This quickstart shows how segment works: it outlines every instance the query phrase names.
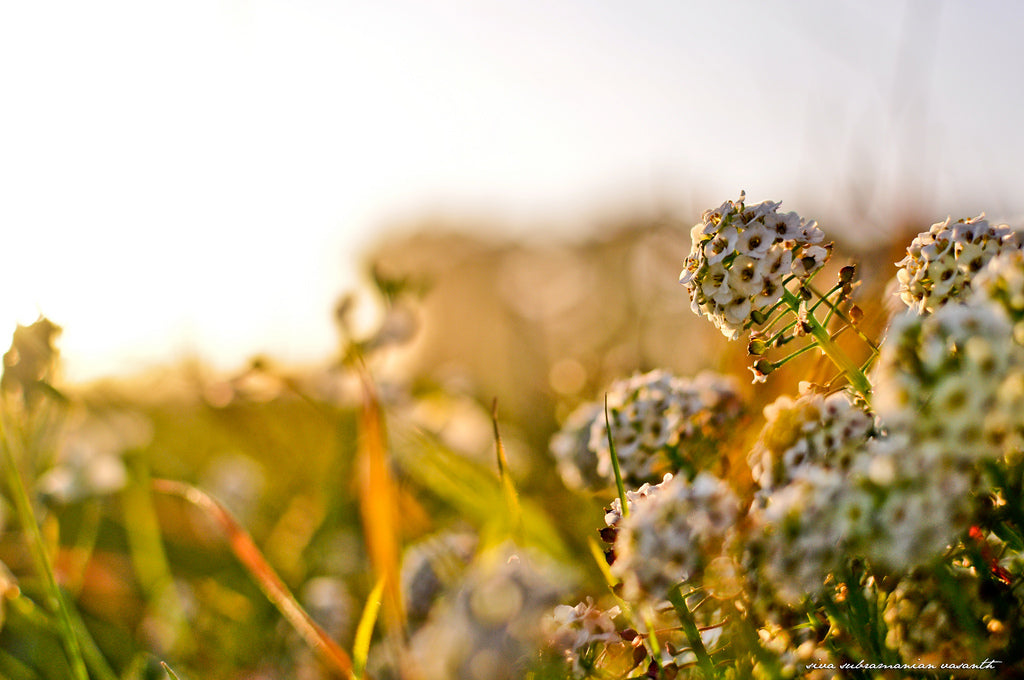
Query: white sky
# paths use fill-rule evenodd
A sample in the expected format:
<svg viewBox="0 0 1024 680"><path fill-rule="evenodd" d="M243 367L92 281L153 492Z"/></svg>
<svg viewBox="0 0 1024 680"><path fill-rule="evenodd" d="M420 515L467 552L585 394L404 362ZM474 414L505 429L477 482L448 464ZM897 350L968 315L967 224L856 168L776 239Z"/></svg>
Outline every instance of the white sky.
<svg viewBox="0 0 1024 680"><path fill-rule="evenodd" d="M257 351L287 362L325 360L335 347L331 310L338 295L354 284L356 255L388 222L442 211L497 215L507 224L581 223L608 204L650 206L697 199L717 204L745 188L752 200L779 199L813 218L843 212L853 187L870 200L869 228L882 231L905 195L934 206L935 219L980 213L1006 218L1024 215L1024 136L1020 131L1023 4L1011 2L721 2L562 0L549 3L391 0L373 2L296 0L70 1L0 2L0 338L43 313L65 328L60 345L72 380L126 372L193 353L223 368L235 368Z"/></svg>

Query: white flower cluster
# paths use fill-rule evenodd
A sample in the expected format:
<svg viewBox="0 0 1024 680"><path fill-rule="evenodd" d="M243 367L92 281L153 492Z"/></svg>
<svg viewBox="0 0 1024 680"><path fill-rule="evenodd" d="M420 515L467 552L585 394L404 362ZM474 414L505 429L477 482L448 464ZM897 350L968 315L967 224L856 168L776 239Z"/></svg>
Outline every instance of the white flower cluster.
<svg viewBox="0 0 1024 680"><path fill-rule="evenodd" d="M612 574L623 581L623 595L628 599L647 599L655 602L664 600L669 590L680 582L699 579L705 566L720 554L727 534L737 521L740 504L727 483L703 471L691 482L680 476L667 480L658 492L636 500L629 515L620 522L614 545L615 559L611 566Z"/></svg>
<svg viewBox="0 0 1024 680"><path fill-rule="evenodd" d="M407 617L413 625L425 619L436 600L448 587L457 582L470 563L477 546L477 538L473 533L448 531L431 536L410 545L403 554L401 563L400 580Z"/></svg>
<svg viewBox="0 0 1024 680"><path fill-rule="evenodd" d="M856 454L875 432L874 418L863 408L853 403L845 391L826 396L805 390L796 400L783 396L764 408L765 423L758 440L747 457L755 480L763 493L769 493L804 475L810 466L848 471Z"/></svg>
<svg viewBox="0 0 1024 680"><path fill-rule="evenodd" d="M1009 407L1022 363L1021 346L1013 342L1011 324L1001 309L991 303L970 306L946 305L927 317L909 311L894 319L882 348L873 380L875 387L873 405L881 421L890 432L906 434L919 454L929 460L951 458L995 458L1003 452L1000 443L1022 414Z"/></svg>
<svg viewBox="0 0 1024 680"><path fill-rule="evenodd" d="M968 530L975 508L973 493L980 487L980 472L969 460L950 457L931 458L903 434L871 441L845 487L843 496L837 501L837 517L848 532L851 548L871 559L876 564L900 573L930 562Z"/></svg>
<svg viewBox="0 0 1024 680"><path fill-rule="evenodd" d="M778 213L779 203L767 201L747 208L742 192L739 201L728 201L718 208L704 212L701 223L691 229L691 250L679 279L686 287L694 313L709 318L729 339L735 339L755 322L754 314L766 312L781 300L789 277L804 278L820 269L830 256L831 244L823 244L824 234L813 221L807 222L794 212Z"/></svg>
<svg viewBox="0 0 1024 680"><path fill-rule="evenodd" d="M919 313L934 312L951 300L963 299L972 286L972 279L994 257L1003 252L1021 250L1022 243L1019 235L1007 225L991 225L981 215L971 219L962 219L953 224L949 217L944 222L933 224L928 231L918 234L907 249L907 255L897 263L897 278L900 296L905 304Z"/></svg>
<svg viewBox="0 0 1024 680"><path fill-rule="evenodd" d="M661 482L657 484L645 483L635 490L626 490L626 501L628 507L631 513L636 503L641 501L660 492L665 485L674 477L670 474L666 474ZM619 498L615 498L605 512L605 521L607 526L613 528L618 526L623 517L621 502Z"/></svg>
<svg viewBox="0 0 1024 680"><path fill-rule="evenodd" d="M787 604L795 603L808 594L817 594L823 589L826 575L834 569L845 556L849 532L837 521L836 510L845 492L843 477L836 471L810 465L800 477L771 494L763 505L751 507L746 560L750 565L749 576L761 578L773 588L772 596Z"/></svg>
<svg viewBox="0 0 1024 680"><path fill-rule="evenodd" d="M763 474L768 483L778 484L767 493L762 492L750 510L748 561L752 574L771 584L773 597L790 604L806 595L820 592L828 576L851 554L865 555L878 565L900 572L931 561L968 529L973 510L972 493L980 484L978 471L969 461L929 457L916 448L906 436L873 437L871 418L848 403L841 411L852 416L851 436L831 451L841 453L830 466L827 457L796 462L777 474ZM802 430L799 409L788 408L764 429L770 431L789 416L788 428Z"/></svg>
<svg viewBox="0 0 1024 680"><path fill-rule="evenodd" d="M766 680L779 677L792 678L800 677L804 680L830 680L834 678L834 668L837 661L829 651L824 641L817 639L816 631L808 625L784 627L768 622L758 631L765 649L777 657L777 670L769 667L761 661L752 668L751 677L757 680ZM820 668L812 668L813 664Z"/></svg>
<svg viewBox="0 0 1024 680"><path fill-rule="evenodd" d="M587 402L575 409L564 422L560 430L551 439L549 448L555 459L558 472L567 488L576 490L595 489L607 486L608 480L598 473L598 455L590 446L592 425L598 419L603 417L602 405L596 402Z"/></svg>
<svg viewBox="0 0 1024 680"><path fill-rule="evenodd" d="M772 586L772 596L792 605L806 595L820 593L828 576L853 554L867 556L875 565L899 573L930 562L968 529L974 508L971 493L979 485L979 473L968 463L949 461L938 463L920 457L905 439L871 439L857 454L849 472L810 466L794 481L771 494L765 501L752 507L747 560L752 574Z"/></svg>
<svg viewBox="0 0 1024 680"><path fill-rule="evenodd" d="M541 625L543 617L555 603L567 584L562 574L540 556L524 554L508 543L479 554L461 581L459 590L437 603L427 621L414 635L411 641L411 662L416 664L416 676L425 680L447 680L451 678L464 678L468 680L498 680L524 677L541 643Z"/></svg>
<svg viewBox="0 0 1024 680"><path fill-rule="evenodd" d="M590 597L574 606L558 605L544 618L543 625L546 632L549 646L561 652L569 665L574 677L588 677L588 666L586 660L594 645L609 645L622 642L613 619L622 614L619 606L614 606L607 610L602 610L595 605Z"/></svg>
<svg viewBox="0 0 1024 680"><path fill-rule="evenodd" d="M702 466L706 457L713 455L712 443L720 440L741 412L741 404L735 380L707 371L691 379L674 376L665 370L655 370L614 382L607 392L608 420L624 483L631 486L658 481L667 473L694 472ZM608 429L602 404L589 403L582 406L567 419L566 427L552 439L551 448L566 484L577 487L594 481L595 474L605 487L614 483L614 473L608 439ZM596 463L596 470L586 467Z"/></svg>
<svg viewBox="0 0 1024 680"><path fill-rule="evenodd" d="M1024 250L1016 249L1002 253L991 260L972 282L975 300L988 300L1000 306L1015 324L1014 333L1018 344L1024 344L1024 330L1022 330L1024 318Z"/></svg>

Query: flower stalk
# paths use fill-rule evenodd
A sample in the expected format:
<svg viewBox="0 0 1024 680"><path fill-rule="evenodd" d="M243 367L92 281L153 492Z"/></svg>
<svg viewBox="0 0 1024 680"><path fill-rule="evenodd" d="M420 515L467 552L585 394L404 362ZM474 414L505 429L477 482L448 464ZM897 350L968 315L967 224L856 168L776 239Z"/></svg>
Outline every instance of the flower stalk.
<svg viewBox="0 0 1024 680"><path fill-rule="evenodd" d="M805 316L807 330L823 353L844 373L852 388L858 392L865 400L869 400L872 388L871 383L858 365L835 343L825 327L821 324L812 313ZM796 295L787 290L784 294L784 298L794 313L800 314L801 308L801 301Z"/></svg>

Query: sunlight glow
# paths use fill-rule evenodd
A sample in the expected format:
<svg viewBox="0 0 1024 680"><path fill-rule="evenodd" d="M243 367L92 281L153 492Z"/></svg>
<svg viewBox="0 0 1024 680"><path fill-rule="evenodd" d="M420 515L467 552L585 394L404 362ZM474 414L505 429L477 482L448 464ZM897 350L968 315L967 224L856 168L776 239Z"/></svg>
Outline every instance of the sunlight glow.
<svg viewBox="0 0 1024 680"><path fill-rule="evenodd" d="M1022 142L1019 135L1003 139L1017 106L984 109L985 127L945 95L959 86L990 87L997 102L1013 88L997 88L1000 75L935 53L924 56L950 87L910 89L919 109L898 110L899 75L891 73L904 37L881 5L869 13L844 5L826 14L794 2L767 14L753 1L726 12L654 1L626 7L569 0L542 11L522 4L466 6L454 1L425 4L404 0L359 5L319 1L188 0L171 4L65 0L51 3L6 3L0 18L0 227L4 236L0 286L0 336L43 313L65 329L61 344L72 380L127 372L192 353L222 368L239 367L252 353L268 353L285 361L320 361L335 349L331 312L336 297L357 283L356 256L388 224L447 209L491 216L544 231L618 204L665 208L709 193L721 201L746 188L755 198L810 196L805 212L828 208L862 173L875 173L870 193L880 219L899 196L909 173L924 174L940 218L954 209L1024 212L1007 200ZM922 49L967 20L949 16L926 24L934 33L912 37L911 47ZM920 110L933 116L908 146L890 143L917 129ZM715 28L725 25L737 34L726 51ZM824 41L836 22L845 27L838 41ZM754 50L763 34L772 34L771 50ZM742 10L748 21L735 24L731 12ZM989 199L978 208L964 196ZM878 147L862 155L865 140Z"/></svg>

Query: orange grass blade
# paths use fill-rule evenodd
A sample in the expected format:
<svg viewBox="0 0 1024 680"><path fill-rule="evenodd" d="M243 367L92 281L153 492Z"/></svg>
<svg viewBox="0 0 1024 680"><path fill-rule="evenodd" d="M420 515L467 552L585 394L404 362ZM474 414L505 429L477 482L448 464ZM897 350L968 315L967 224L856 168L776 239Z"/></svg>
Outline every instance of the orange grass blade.
<svg viewBox="0 0 1024 680"><path fill-rule="evenodd" d="M181 498L203 511L225 535L234 554L258 584L263 592L310 647L317 651L339 677L354 678L351 659L308 614L297 601L262 554L248 533L219 501L196 487L180 481L153 478L152 483L155 492Z"/></svg>
<svg viewBox="0 0 1024 680"><path fill-rule="evenodd" d="M358 463L360 506L365 537L371 562L378 579L383 580L383 607L386 625L391 632L404 637L404 618L399 579L398 498L394 480L388 467L385 426L379 400L371 378L364 367L359 367L363 388L363 405L359 420Z"/></svg>

